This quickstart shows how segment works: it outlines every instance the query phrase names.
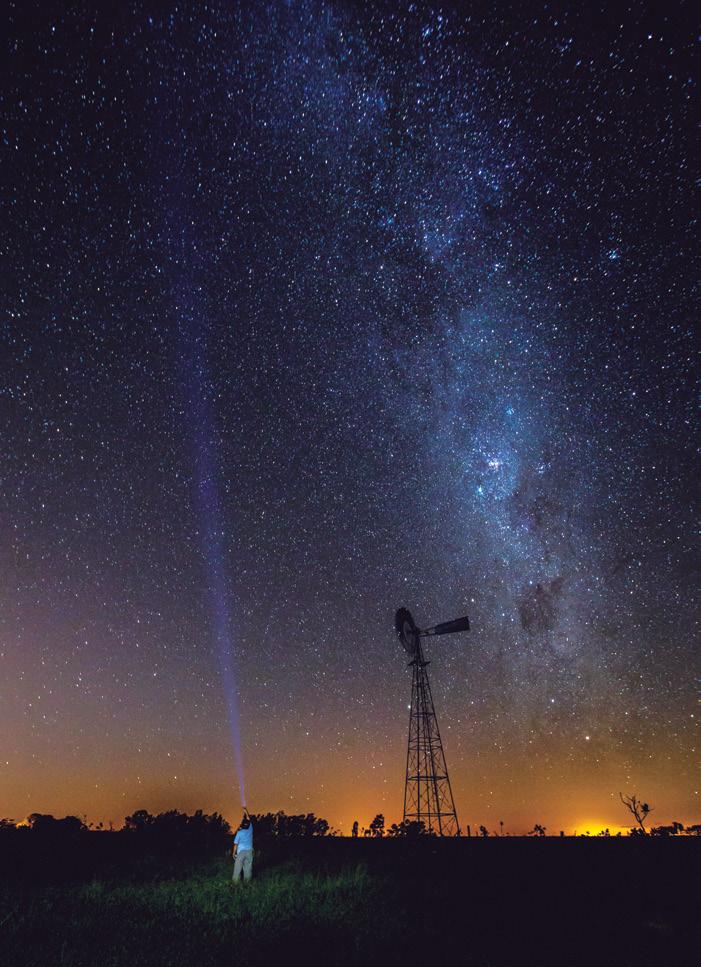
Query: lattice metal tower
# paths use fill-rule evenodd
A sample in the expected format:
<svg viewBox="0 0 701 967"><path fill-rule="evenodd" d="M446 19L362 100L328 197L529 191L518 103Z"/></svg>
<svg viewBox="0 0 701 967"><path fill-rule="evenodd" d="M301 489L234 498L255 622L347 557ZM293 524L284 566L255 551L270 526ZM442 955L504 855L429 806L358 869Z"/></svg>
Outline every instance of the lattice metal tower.
<svg viewBox="0 0 701 967"><path fill-rule="evenodd" d="M422 821L426 830L442 836L455 836L460 834L459 825L427 672L429 661L425 659L421 643L421 637L469 630L469 619L465 617L441 624L422 631L417 628L409 611L403 608L396 611L395 626L400 639L411 659L409 664L412 669L412 686L403 815L405 821Z"/></svg>

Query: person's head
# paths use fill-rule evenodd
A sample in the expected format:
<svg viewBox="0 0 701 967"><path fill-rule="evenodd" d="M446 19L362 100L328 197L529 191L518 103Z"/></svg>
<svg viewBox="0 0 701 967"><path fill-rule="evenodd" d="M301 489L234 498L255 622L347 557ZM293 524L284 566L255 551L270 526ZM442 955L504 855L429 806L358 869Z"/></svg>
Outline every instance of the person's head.
<svg viewBox="0 0 701 967"><path fill-rule="evenodd" d="M244 815L240 824L240 828L245 829L249 828L250 824L250 820L249 820L248 816Z"/></svg>

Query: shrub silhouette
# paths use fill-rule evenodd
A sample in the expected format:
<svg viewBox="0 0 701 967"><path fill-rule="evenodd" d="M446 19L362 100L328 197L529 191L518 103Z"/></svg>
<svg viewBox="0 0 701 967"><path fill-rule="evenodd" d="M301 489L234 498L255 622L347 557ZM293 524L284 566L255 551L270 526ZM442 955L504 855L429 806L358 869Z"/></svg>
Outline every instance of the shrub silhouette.
<svg viewBox="0 0 701 967"><path fill-rule="evenodd" d="M433 831L426 828L424 821L420 820L404 820L398 824L392 824L388 832L388 836L412 838L416 838L420 836L433 835Z"/></svg>
<svg viewBox="0 0 701 967"><path fill-rule="evenodd" d="M376 837L380 837L384 836L385 830L385 820L383 814L377 814L371 823L369 829L372 836Z"/></svg>

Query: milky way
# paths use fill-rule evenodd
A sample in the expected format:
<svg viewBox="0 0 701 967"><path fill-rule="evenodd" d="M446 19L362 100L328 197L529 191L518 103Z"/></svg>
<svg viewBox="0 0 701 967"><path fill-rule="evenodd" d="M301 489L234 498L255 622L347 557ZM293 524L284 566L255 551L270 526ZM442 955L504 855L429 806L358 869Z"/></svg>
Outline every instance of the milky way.
<svg viewBox="0 0 701 967"><path fill-rule="evenodd" d="M238 810L231 728L239 716L250 808L315 811L339 827L401 812L409 676L391 625L396 607L409 606L421 625L470 613L472 632L430 646L433 688L460 820L525 827L625 822L617 792L638 792L657 806L660 819L698 821L697 547L693 538L696 456L692 326L696 310L692 147L695 31L688 4L577 13L573 5L461 6L309 2L282 3L76 10L24 20L15 6L2 67L2 583L0 589L0 814L20 818L32 811L74 812L117 822L134 807Z"/></svg>

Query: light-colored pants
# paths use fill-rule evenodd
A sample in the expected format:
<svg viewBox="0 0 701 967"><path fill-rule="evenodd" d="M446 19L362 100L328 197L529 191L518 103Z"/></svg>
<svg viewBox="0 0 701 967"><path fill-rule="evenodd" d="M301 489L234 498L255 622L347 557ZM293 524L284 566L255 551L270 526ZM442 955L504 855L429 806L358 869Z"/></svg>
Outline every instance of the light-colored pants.
<svg viewBox="0 0 701 967"><path fill-rule="evenodd" d="M244 881L248 881L252 878L253 855L253 850L238 850L236 854L234 868L233 881L236 885L240 882L242 873Z"/></svg>

